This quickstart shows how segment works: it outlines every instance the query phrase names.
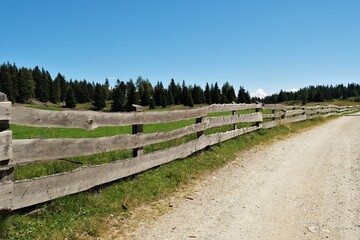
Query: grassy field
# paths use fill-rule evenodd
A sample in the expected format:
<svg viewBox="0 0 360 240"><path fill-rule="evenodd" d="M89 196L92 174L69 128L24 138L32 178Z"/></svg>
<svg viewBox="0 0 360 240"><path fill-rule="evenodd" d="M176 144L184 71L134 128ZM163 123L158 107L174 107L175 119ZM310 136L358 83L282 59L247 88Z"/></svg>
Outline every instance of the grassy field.
<svg viewBox="0 0 360 240"><path fill-rule="evenodd" d="M178 160L132 177L115 182L86 192L64 197L35 208L10 212L0 212L0 239L70 239L89 238L97 238L106 228L105 221L111 214L125 219L130 215L132 210L140 206L149 204L172 194L180 187L223 166L229 161L233 160L237 154L246 148L260 144L267 143L321 123L326 120L319 119L312 121L308 121L266 130L250 133L211 147L210 150L199 152L183 160ZM100 162L120 159L122 154L131 154L123 152L104 157L98 156L98 160L91 160ZM17 178L27 178L33 175L34 169L30 168L21 172L16 172ZM46 175L49 168L56 168L56 166L40 165ZM156 150L165 146L154 146L150 151ZM211 131L228 130L225 127ZM31 136L33 129L29 128L28 134ZM25 129L21 136L26 137ZM82 160L86 164L90 160ZM190 139L183 139L179 141L187 141ZM72 166L71 163L65 163L70 165L69 170ZM14 128L14 134L18 131ZM41 129L46 132L50 130ZM59 136L60 132L54 135ZM170 145L175 143L165 143ZM125 227L120 224L120 228ZM170 129L175 126L169 126Z"/></svg>

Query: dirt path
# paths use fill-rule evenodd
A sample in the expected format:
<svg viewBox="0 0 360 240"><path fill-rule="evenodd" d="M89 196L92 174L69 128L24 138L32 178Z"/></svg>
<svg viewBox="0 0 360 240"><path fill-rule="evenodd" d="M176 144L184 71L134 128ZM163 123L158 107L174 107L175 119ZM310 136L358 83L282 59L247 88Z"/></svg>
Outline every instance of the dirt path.
<svg viewBox="0 0 360 240"><path fill-rule="evenodd" d="M239 156L237 160L214 176L209 178L197 192L193 194L193 200L189 199L182 200L166 214L155 222L142 225L135 233L134 239L289 239L360 239L360 115L343 117L311 130L261 149L253 149Z"/></svg>

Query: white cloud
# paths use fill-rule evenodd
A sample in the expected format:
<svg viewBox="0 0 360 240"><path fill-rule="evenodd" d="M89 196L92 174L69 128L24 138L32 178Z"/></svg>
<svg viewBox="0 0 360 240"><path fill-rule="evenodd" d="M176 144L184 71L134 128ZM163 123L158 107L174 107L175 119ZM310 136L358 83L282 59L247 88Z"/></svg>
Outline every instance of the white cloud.
<svg viewBox="0 0 360 240"><path fill-rule="evenodd" d="M259 88L258 89L250 95L252 96L250 97L257 97L261 99L265 98L267 95L265 91L263 89Z"/></svg>
<svg viewBox="0 0 360 240"><path fill-rule="evenodd" d="M290 89L286 91L289 92L294 92L294 93L300 90L295 88L294 89Z"/></svg>

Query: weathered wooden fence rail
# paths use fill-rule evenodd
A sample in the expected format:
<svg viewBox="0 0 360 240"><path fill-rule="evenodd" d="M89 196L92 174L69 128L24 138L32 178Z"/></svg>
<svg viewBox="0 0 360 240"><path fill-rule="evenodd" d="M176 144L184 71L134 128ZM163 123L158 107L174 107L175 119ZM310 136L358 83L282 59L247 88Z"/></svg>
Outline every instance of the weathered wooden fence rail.
<svg viewBox="0 0 360 240"><path fill-rule="evenodd" d="M93 187L132 175L177 159L184 158L207 147L262 128L269 128L284 124L302 121L320 116L328 116L360 109L359 107L341 107L331 106L317 107L285 106L278 104L263 105L259 104L218 104L196 109L160 112L104 113L89 111L52 111L18 107L11 107L11 103L4 98L0 104L0 209L14 210L44 202L57 198L87 190ZM42 161L46 161L78 156L90 155L103 152L108 152L123 149L135 149L134 157L105 164L83 166L72 171L31 179L14 181L13 172L15 166ZM9 129L9 122L14 124L49 127L62 127L92 129L101 126L118 126L133 125L133 134L124 134L107 137L92 138L34 139L13 140L11 131ZM172 122L186 119L196 119L194 124L178 129L165 132L142 133L143 124ZM198 138L181 145L146 154L142 154L142 147L153 144L173 140L196 132ZM208 129L232 124L234 130L208 135L203 132ZM232 115L209 117L208 113L231 111ZM236 129L239 123L252 123L252 126ZM253 114L248 112L242 110L253 110Z"/></svg>

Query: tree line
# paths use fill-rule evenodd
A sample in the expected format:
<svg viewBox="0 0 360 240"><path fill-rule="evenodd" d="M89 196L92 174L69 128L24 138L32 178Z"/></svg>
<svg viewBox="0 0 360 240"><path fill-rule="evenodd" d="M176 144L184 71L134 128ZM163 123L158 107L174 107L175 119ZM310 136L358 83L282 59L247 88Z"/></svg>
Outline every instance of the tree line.
<svg viewBox="0 0 360 240"><path fill-rule="evenodd" d="M320 102L336 100L346 100L352 97L356 101L360 101L360 85L355 83L350 83L346 85L340 84L334 86L330 85L323 86L325 85L311 86L302 88L296 92L286 91L281 90L279 93L273 94L264 98L263 101L265 103L281 103L287 101L300 101L303 105L309 102Z"/></svg>
<svg viewBox="0 0 360 240"><path fill-rule="evenodd" d="M150 110L157 106L166 107L169 105L183 105L192 107L196 104L235 103L251 103L250 93L243 88L245 87L240 87L236 95L234 87L227 82L220 87L217 82L209 85L207 82L204 90L198 85L187 85L183 80L181 84L172 79L167 87L159 80L154 87L150 81L139 76L136 81L130 80L126 82L118 80L113 88L110 85L107 78L103 84L91 82L85 80L71 80L67 81L64 75L58 73L54 80L49 72L43 68L36 67L32 69L24 67L18 68L15 64L5 63L0 66L0 92L6 93L10 101L20 103L25 103L34 98L42 102L64 103L66 107L73 108L79 103L92 102L94 108L100 110L105 107L107 101L111 101L111 111L132 111L132 104L139 104L143 106L149 106Z"/></svg>

